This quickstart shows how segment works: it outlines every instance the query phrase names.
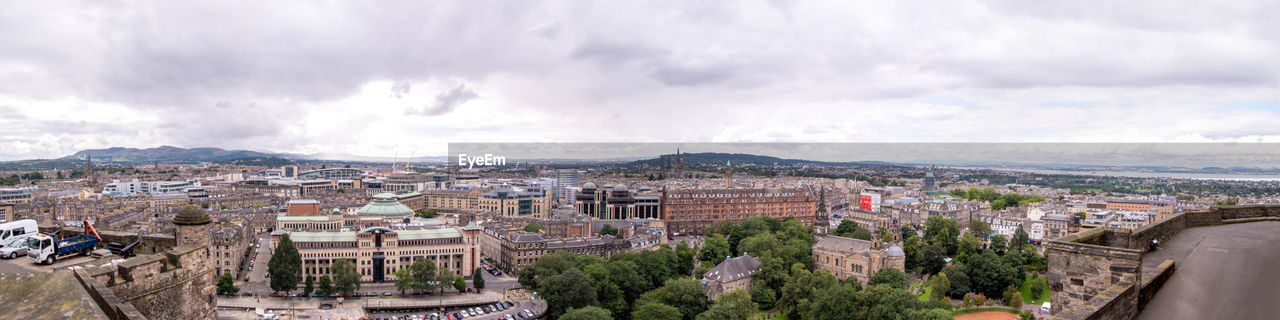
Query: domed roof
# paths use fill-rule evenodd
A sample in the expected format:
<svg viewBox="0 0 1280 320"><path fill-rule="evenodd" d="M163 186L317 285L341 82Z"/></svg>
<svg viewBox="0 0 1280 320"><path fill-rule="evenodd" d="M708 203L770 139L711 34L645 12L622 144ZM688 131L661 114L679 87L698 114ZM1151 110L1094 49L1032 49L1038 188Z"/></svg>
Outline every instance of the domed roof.
<svg viewBox="0 0 1280 320"><path fill-rule="evenodd" d="M595 184L592 182L588 182L584 184L583 184L582 188L585 189L593 189L597 188L596 184Z"/></svg>
<svg viewBox="0 0 1280 320"><path fill-rule="evenodd" d="M212 221L200 206L192 205L188 205L179 210L174 219L174 224L184 226L201 225L208 224Z"/></svg>
<svg viewBox="0 0 1280 320"><path fill-rule="evenodd" d="M905 257L905 255L904 250L900 247L896 245L891 245L888 249L888 255L892 257Z"/></svg>
<svg viewBox="0 0 1280 320"><path fill-rule="evenodd" d="M334 208L331 213L331 215L342 215L342 213L340 209L336 208Z"/></svg>
<svg viewBox="0 0 1280 320"><path fill-rule="evenodd" d="M391 198L375 196L373 201L360 209L357 214L361 216L380 216L399 217L412 215L414 214L413 210L406 206Z"/></svg>
<svg viewBox="0 0 1280 320"><path fill-rule="evenodd" d="M628 189L628 188L625 184L620 183L616 185L615 185L613 190L618 191L627 191Z"/></svg>

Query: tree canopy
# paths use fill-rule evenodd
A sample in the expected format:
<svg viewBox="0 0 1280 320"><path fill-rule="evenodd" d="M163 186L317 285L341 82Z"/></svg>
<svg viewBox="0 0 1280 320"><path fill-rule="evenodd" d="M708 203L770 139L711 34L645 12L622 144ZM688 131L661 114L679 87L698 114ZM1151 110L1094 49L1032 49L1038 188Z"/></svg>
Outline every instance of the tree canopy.
<svg viewBox="0 0 1280 320"><path fill-rule="evenodd" d="M287 234L283 234L268 262L268 268L267 272L270 276L269 286L273 291L280 292L288 292L294 290L301 279L302 272L301 267L302 261L299 253Z"/></svg>

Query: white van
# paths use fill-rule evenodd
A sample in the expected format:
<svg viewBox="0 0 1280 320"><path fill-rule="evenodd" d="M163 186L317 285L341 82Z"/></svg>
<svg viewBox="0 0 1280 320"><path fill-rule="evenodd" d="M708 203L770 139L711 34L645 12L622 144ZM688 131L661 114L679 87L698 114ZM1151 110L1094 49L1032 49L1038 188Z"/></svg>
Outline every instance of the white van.
<svg viewBox="0 0 1280 320"><path fill-rule="evenodd" d="M25 246L25 240L32 235L38 233L37 221L30 219L25 219L16 221L0 224L0 247L21 247Z"/></svg>

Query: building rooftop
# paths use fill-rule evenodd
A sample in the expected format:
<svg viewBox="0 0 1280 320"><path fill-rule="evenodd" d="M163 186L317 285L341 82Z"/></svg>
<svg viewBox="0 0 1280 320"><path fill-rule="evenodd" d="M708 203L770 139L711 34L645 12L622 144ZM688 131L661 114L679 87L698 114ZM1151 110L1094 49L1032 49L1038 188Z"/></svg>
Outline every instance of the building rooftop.
<svg viewBox="0 0 1280 320"><path fill-rule="evenodd" d="M760 258L753 257L744 254L743 256L729 258L723 261L718 265L707 272L703 278L724 283L741 279L750 276L759 270L759 266L761 262Z"/></svg>

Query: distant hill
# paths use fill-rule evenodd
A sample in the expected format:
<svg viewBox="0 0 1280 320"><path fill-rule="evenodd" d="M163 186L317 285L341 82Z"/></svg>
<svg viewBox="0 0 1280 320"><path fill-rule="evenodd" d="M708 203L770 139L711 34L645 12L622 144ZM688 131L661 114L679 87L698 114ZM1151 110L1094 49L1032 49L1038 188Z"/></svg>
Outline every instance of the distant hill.
<svg viewBox="0 0 1280 320"><path fill-rule="evenodd" d="M218 148L182 148L170 146L163 146L145 149L114 147L105 149L97 149L83 150L64 158L83 159L87 156L91 156L96 161L123 163L179 162L212 162L243 158L273 157L278 155L276 154L242 150L226 150Z"/></svg>
<svg viewBox="0 0 1280 320"><path fill-rule="evenodd" d="M102 149L92 149L79 151L69 156L55 159L37 159L0 162L0 170L32 170L58 168L76 168L83 167L86 156L91 156L95 164L108 165L115 164L126 165L150 164L155 162L168 163L226 162L234 160L250 158L259 160L251 162L260 162L277 163L292 162L285 155L243 150L228 150L217 148L184 148L169 146L142 149L117 147Z"/></svg>

